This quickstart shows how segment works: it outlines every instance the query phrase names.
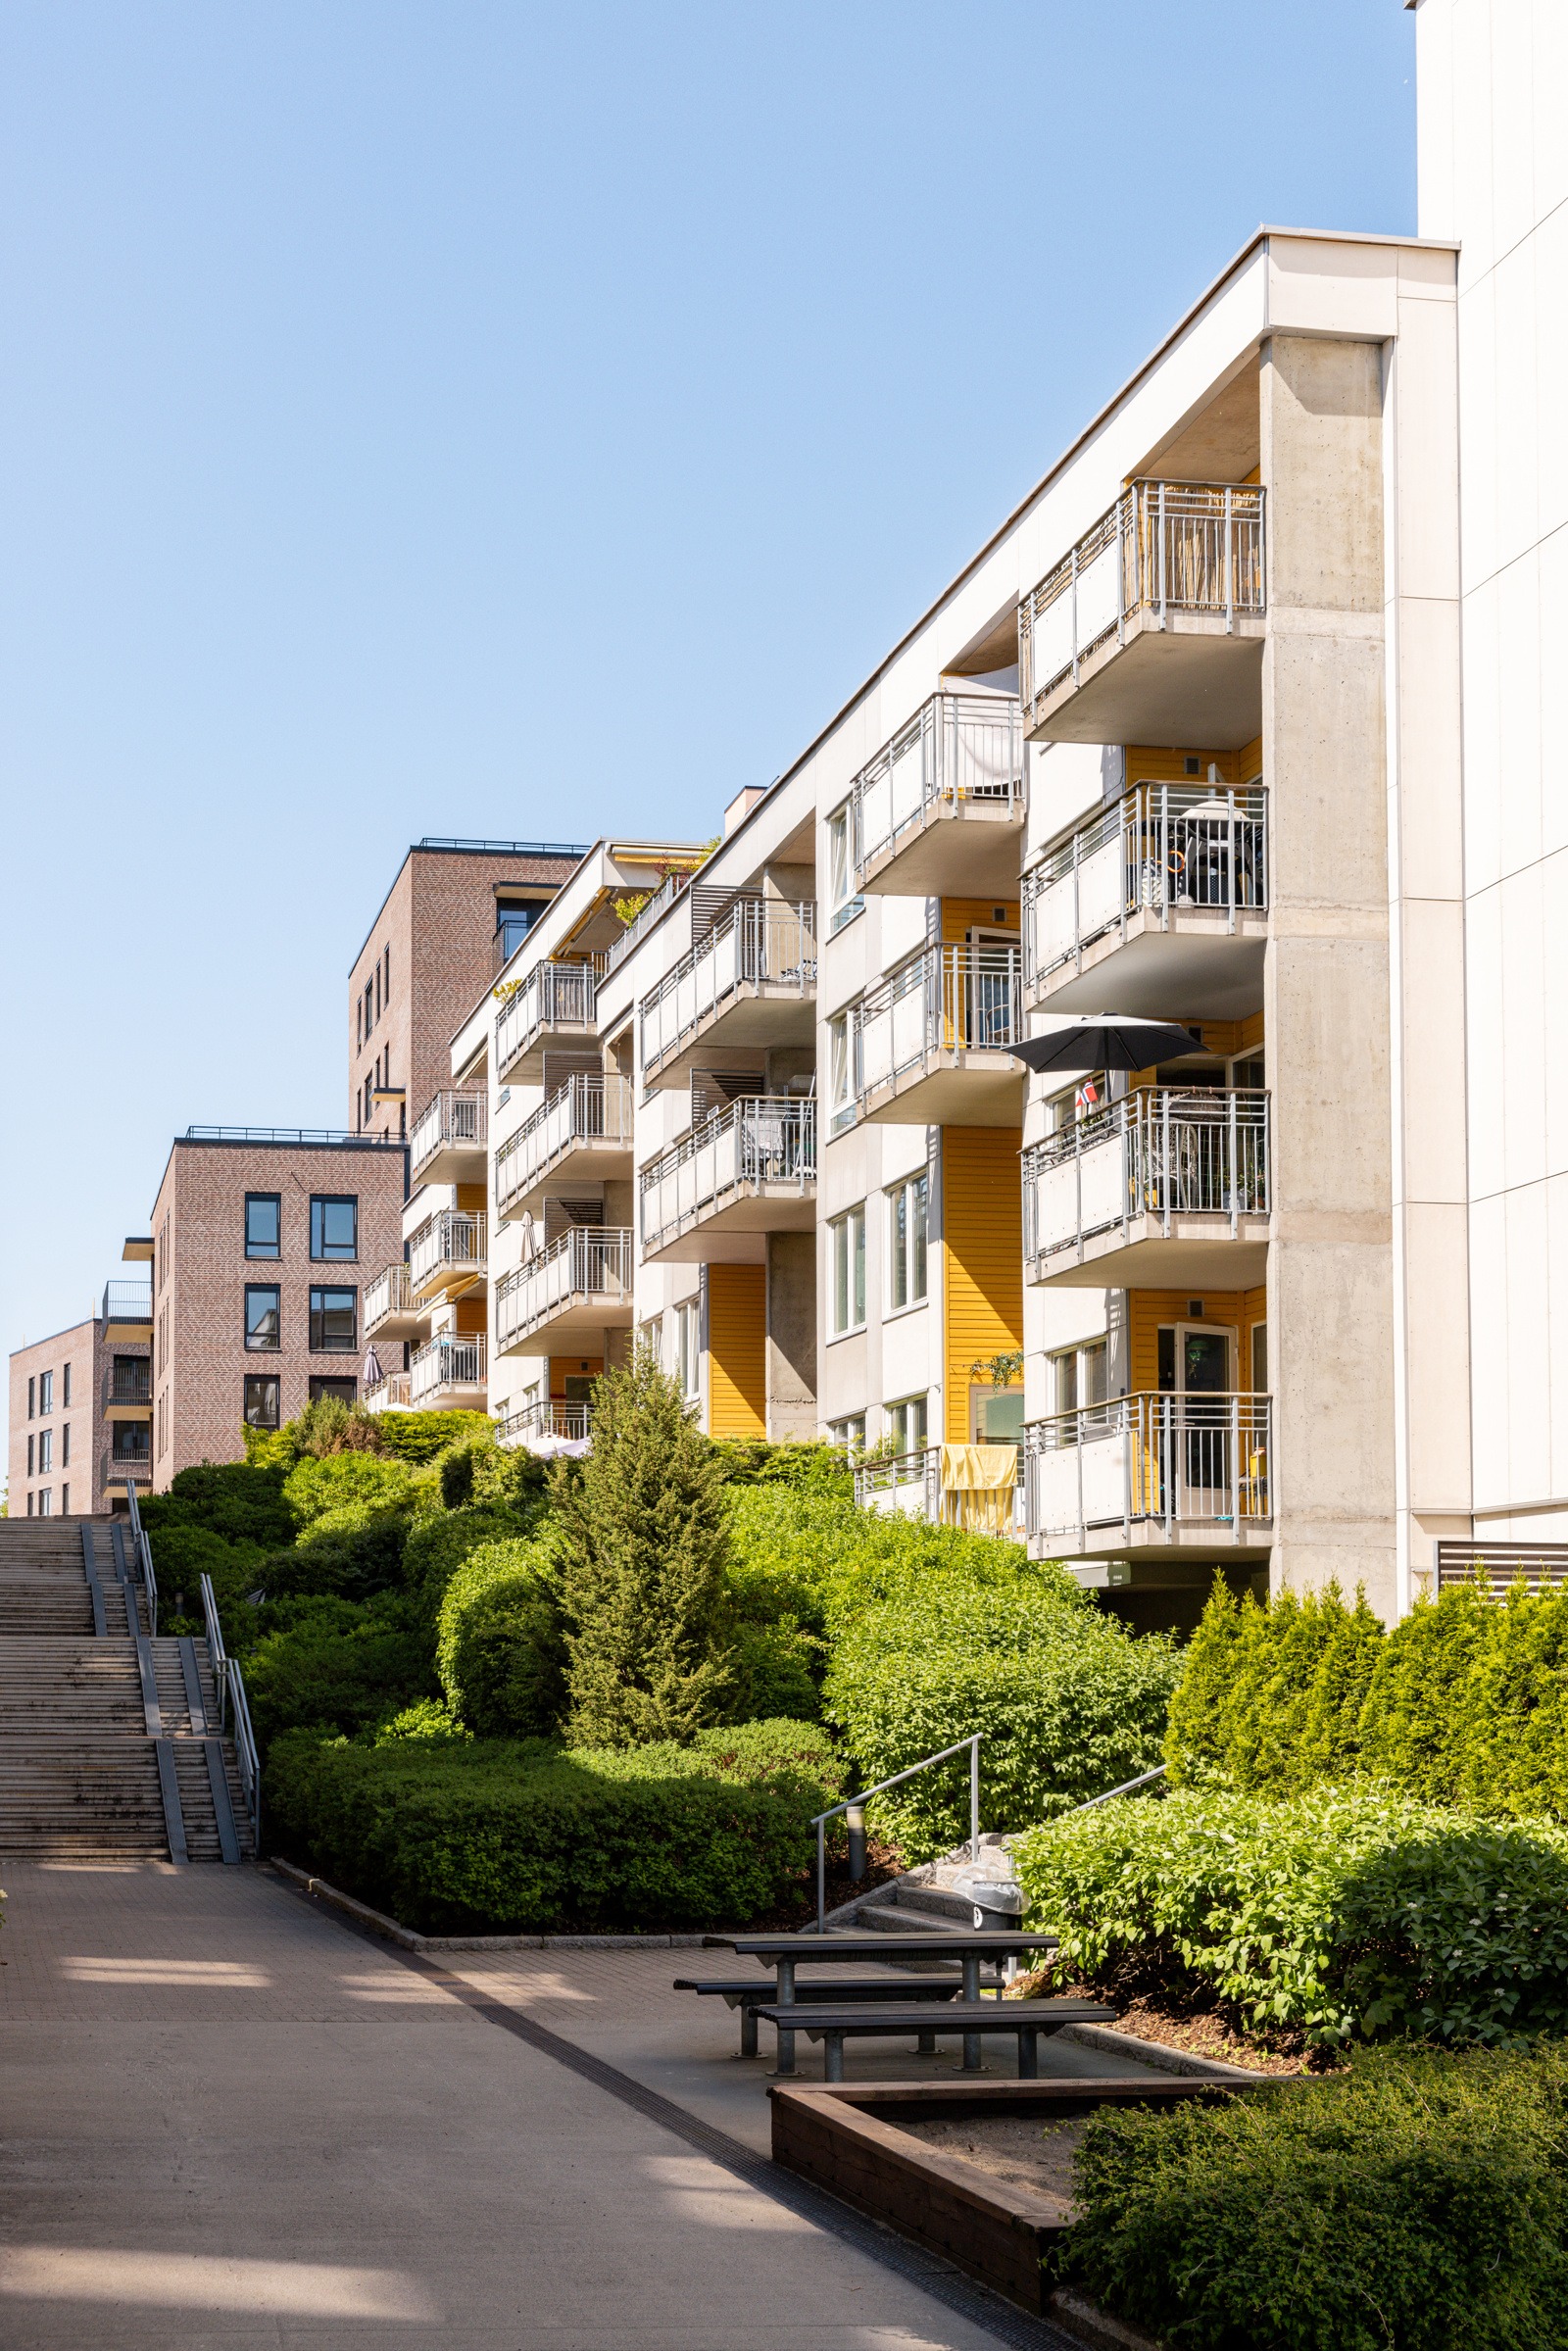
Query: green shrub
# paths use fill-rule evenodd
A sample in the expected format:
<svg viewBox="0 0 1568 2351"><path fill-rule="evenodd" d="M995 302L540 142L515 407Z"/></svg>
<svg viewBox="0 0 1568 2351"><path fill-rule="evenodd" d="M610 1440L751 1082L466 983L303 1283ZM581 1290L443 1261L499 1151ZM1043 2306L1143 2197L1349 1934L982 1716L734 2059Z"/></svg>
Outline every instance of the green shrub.
<svg viewBox="0 0 1568 2351"><path fill-rule="evenodd" d="M1021 1570L1057 1582L1066 1596L1079 1596L1066 1571L1052 1567L1030 1570L1021 1546L968 1531L858 1508L851 1496L832 1488L801 1492L779 1484L728 1488L731 1574L752 1584L771 1584L779 1591L783 1604L813 1634L845 1624L861 1608L917 1578L941 1571L977 1585L1009 1584Z"/></svg>
<svg viewBox="0 0 1568 2351"><path fill-rule="evenodd" d="M517 1538L521 1530L510 1511L486 1505L472 1505L453 1511L440 1511L417 1522L409 1535L403 1554L403 1579L433 1642L444 1595L454 1574L472 1553L485 1544Z"/></svg>
<svg viewBox="0 0 1568 2351"><path fill-rule="evenodd" d="M805 1781L811 1795L813 1812L839 1799L845 1791L844 1759L828 1735L815 1725L791 1717L754 1720L699 1731L689 1749L704 1769L724 1778L758 1784L783 1777Z"/></svg>
<svg viewBox="0 0 1568 2351"><path fill-rule="evenodd" d="M372 1744L380 1746L402 1740L469 1740L473 1736L454 1715L444 1699L420 1698L375 1727Z"/></svg>
<svg viewBox="0 0 1568 2351"><path fill-rule="evenodd" d="M1122 1952L1160 1949L1241 2010L1255 2029L1288 2028L1324 2046L1380 2036L1503 2043L1568 2029L1568 1833L1547 1822L1499 1824L1474 1814L1430 1808L1399 1792L1365 1784L1279 1798L1199 1788L1102 1806L1030 1832L1012 1849L1031 1923L1060 1935L1059 1962L1069 1976L1094 1975Z"/></svg>
<svg viewBox="0 0 1568 2351"><path fill-rule="evenodd" d="M1166 1707L1180 1662L1163 1639L1135 1640L1089 1601L1060 1570L1012 1564L997 1579L975 1584L961 1573L882 1573L880 1597L848 1619L840 1631L825 1684L826 1716L843 1730L864 1785L873 1785L975 1732L981 1732L981 1819L988 1832L1023 1828L1152 1768L1158 1759ZM969 1834L968 1758L960 1756L877 1800L872 1814L913 1860L949 1848Z"/></svg>
<svg viewBox="0 0 1568 2351"><path fill-rule="evenodd" d="M288 1473L282 1491L298 1525L304 1529L319 1519L356 1505L384 1511L409 1503L412 1488L411 1472L404 1462L371 1453L351 1451L319 1457L304 1455Z"/></svg>
<svg viewBox="0 0 1568 2351"><path fill-rule="evenodd" d="M713 1441L712 1449L726 1482L736 1487L776 1486L800 1493L820 1493L853 1499L854 1475L843 1449L821 1441L788 1441L775 1444L761 1439Z"/></svg>
<svg viewBox="0 0 1568 2351"><path fill-rule="evenodd" d="M390 1412L378 1415L388 1451L413 1466L425 1466L435 1461L449 1446L492 1434L494 1425L485 1415L462 1411L438 1412Z"/></svg>
<svg viewBox="0 0 1568 2351"><path fill-rule="evenodd" d="M436 1668L452 1714L482 1739L549 1736L558 1728L564 1704L564 1648L551 1564L544 1546L516 1538L480 1545L458 1567L447 1585L438 1619Z"/></svg>
<svg viewBox="0 0 1568 2351"><path fill-rule="evenodd" d="M1261 2090L1223 2105L1104 2111L1091 2119L1076 2162L1076 2191L1082 2214L1065 2242L1064 2265L1109 2309L1193 2351L1555 2351L1568 2337L1568 2052L1547 2044L1529 2057L1364 2051L1343 2076Z"/></svg>
<svg viewBox="0 0 1568 2351"><path fill-rule="evenodd" d="M264 1755L278 1735L305 1726L349 1737L363 1732L432 1690L428 1653L406 1598L388 1593L365 1606L336 1597L295 1597L268 1608L269 1629L247 1649L243 1670L257 1739Z"/></svg>
<svg viewBox="0 0 1568 2351"><path fill-rule="evenodd" d="M377 1747L322 1743L315 1734L297 1731L273 1744L267 1774L270 1818L282 1849L417 1930L454 1933L731 1929L769 1911L805 1881L814 1849L808 1819L815 1807L805 1794L694 1773L646 1774L623 1752L606 1760L548 1754L535 1743L404 1739Z"/></svg>
<svg viewBox="0 0 1568 2351"><path fill-rule="evenodd" d="M283 1471L279 1468L255 1469L244 1463L218 1464L204 1463L177 1472L166 1494L148 1495L139 1505L143 1525L152 1539L156 1563L158 1533L175 1527L199 1527L227 1542L254 1543L268 1549L293 1541L296 1521L283 1494Z"/></svg>

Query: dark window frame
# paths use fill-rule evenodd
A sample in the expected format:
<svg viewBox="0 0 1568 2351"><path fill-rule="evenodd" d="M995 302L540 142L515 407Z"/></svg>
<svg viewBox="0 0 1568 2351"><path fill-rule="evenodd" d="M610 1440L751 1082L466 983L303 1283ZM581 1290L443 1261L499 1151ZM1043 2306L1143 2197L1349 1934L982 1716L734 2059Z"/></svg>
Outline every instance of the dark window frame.
<svg viewBox="0 0 1568 2351"><path fill-rule="evenodd" d="M358 1379L348 1375L312 1375L309 1380L309 1400L314 1402L328 1395L351 1404L358 1400Z"/></svg>
<svg viewBox="0 0 1568 2351"><path fill-rule="evenodd" d="M267 1284L246 1284L244 1290L244 1316L243 1320L244 1349L248 1352L280 1352L282 1347L281 1324L281 1288L278 1283ZM251 1302L253 1297L271 1298L275 1324L275 1336L270 1340L254 1338Z"/></svg>
<svg viewBox="0 0 1568 2351"><path fill-rule="evenodd" d="M281 1194L277 1192L247 1192L244 1197L244 1255L249 1260L278 1261L281 1257ZM253 1206L263 1206L271 1203L275 1213L275 1241L272 1247L252 1240L251 1215Z"/></svg>
<svg viewBox="0 0 1568 2351"><path fill-rule="evenodd" d="M358 1287L348 1285L318 1285L312 1287L309 1296L309 1351L314 1354L329 1352L347 1354L358 1352ZM350 1302L351 1327L347 1339L328 1337L326 1317L345 1311L341 1304L328 1306L325 1301L329 1297L340 1300L346 1298Z"/></svg>
<svg viewBox="0 0 1568 2351"><path fill-rule="evenodd" d="M242 1391L242 1422L244 1426L266 1431L275 1430L281 1426L280 1378L278 1374L257 1374L244 1376ZM270 1417L258 1417L259 1411L264 1409L269 1398L261 1397L255 1399L257 1408L253 1409L253 1391L270 1391Z"/></svg>

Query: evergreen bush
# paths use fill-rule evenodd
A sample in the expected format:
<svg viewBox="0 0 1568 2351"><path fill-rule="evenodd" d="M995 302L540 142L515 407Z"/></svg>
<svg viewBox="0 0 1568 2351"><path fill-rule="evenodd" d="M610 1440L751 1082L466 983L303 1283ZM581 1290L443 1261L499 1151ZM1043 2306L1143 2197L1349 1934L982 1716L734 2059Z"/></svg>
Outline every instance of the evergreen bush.
<svg viewBox="0 0 1568 2351"><path fill-rule="evenodd" d="M254 1728L264 1759L275 1738L304 1726L335 1735L356 1736L433 1690L428 1651L406 1598L387 1592L366 1605L335 1596L294 1597L270 1604L266 1612L267 1629L250 1645L242 1663Z"/></svg>
<svg viewBox="0 0 1568 2351"><path fill-rule="evenodd" d="M436 1667L451 1714L476 1735L490 1739L553 1735L564 1708L564 1648L551 1564L546 1545L516 1538L482 1544L468 1554L447 1584L437 1623Z"/></svg>
<svg viewBox="0 0 1568 2351"><path fill-rule="evenodd" d="M327 1515L358 1504L383 1510L410 1504L413 1483L408 1465L396 1459L362 1451L346 1451L322 1456L303 1455L284 1479L282 1492L299 1527L304 1528Z"/></svg>

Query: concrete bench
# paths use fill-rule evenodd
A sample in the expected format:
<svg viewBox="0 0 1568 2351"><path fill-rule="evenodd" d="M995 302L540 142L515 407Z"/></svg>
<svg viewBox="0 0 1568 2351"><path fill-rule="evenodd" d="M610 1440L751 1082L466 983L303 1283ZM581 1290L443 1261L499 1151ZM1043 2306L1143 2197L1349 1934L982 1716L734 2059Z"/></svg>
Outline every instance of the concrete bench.
<svg viewBox="0 0 1568 2351"><path fill-rule="evenodd" d="M722 1998L731 2009L741 2009L741 2056L758 2055L758 2011L779 2005L847 2007L868 2004L948 2002L965 1995L965 1985L960 1974L909 1978L893 1976L880 1980L843 1980L796 1984L791 2001L782 2003L776 1983L766 1978L729 1979L674 1979L672 1988ZM920 2047L928 2053L935 2047L933 2033L921 2032Z"/></svg>
<svg viewBox="0 0 1568 2351"><path fill-rule="evenodd" d="M956 2001L943 2009L940 2031L963 2034L962 2072L982 2071L981 2040L988 2036L1014 2036L1018 2044L1018 2077L1027 2080L1038 2077L1038 2039L1074 2024L1115 2024L1115 2010L1090 2001L1062 1998L1042 2000ZM808 2021L799 2004L763 2006L758 2013L775 2026L778 2041L777 2074L783 2078L795 2074L794 2042L798 2031L824 2042L824 2081L843 2082L843 2048L846 2037L898 2037L933 2034L930 2011L915 2004L885 2006L872 2013L848 2007L813 2008Z"/></svg>

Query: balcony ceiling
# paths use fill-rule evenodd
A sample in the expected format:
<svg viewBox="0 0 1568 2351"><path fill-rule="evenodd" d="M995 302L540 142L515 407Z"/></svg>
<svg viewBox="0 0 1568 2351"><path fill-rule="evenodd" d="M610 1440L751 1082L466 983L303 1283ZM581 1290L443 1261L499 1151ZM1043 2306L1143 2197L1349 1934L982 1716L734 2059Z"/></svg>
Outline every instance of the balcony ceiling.
<svg viewBox="0 0 1568 2351"><path fill-rule="evenodd" d="M866 862L859 885L864 895L1017 899L1024 819L1021 801L1011 807L989 807L982 803L937 802L921 824L890 850Z"/></svg>
<svg viewBox="0 0 1568 2351"><path fill-rule="evenodd" d="M1021 1065L1008 1053L975 1053L936 1056L923 1074L912 1072L895 1089L861 1111L861 1123L1022 1127L1025 1078Z"/></svg>
<svg viewBox="0 0 1568 2351"><path fill-rule="evenodd" d="M816 1218L815 1193L803 1198L796 1186L780 1185L775 1191L762 1188L728 1201L724 1206L704 1213L698 1222L662 1248L644 1249L644 1263L764 1262L766 1253L765 1239L768 1232L814 1231Z"/></svg>
<svg viewBox="0 0 1568 2351"><path fill-rule="evenodd" d="M714 1065L712 1054L719 1048L724 1055L741 1049L760 1051L810 1046L815 1044L816 994L755 992L751 985L738 992L718 1012L698 1027L645 1081L650 1090L663 1090L687 1084L694 1067Z"/></svg>
<svg viewBox="0 0 1568 2351"><path fill-rule="evenodd" d="M1266 1275L1268 1217L1242 1216L1234 1238L1222 1216L1173 1215L1168 1238L1154 1215L1134 1221L1125 1235L1119 1228L1084 1241L1082 1263L1064 1249L1059 1266L1041 1276L1029 1269L1029 1277L1046 1289L1129 1288L1191 1292L1243 1290L1262 1286Z"/></svg>
<svg viewBox="0 0 1568 2351"><path fill-rule="evenodd" d="M1030 1003L1053 1011L1094 1012L1109 1003L1131 1014L1165 1018L1174 1004L1193 1019L1228 1020L1245 1018L1262 1008L1267 918L1261 911L1239 914L1235 935L1228 932L1224 913L1172 909L1169 930L1160 930L1158 915L1141 911L1129 918L1127 940L1113 930L1084 950L1081 969L1068 962L1030 988Z"/></svg>
<svg viewBox="0 0 1568 2351"><path fill-rule="evenodd" d="M1266 622L1260 615L1238 616L1233 634L1216 615L1173 613L1162 631L1144 614L1129 625L1128 641L1119 649L1113 637L1081 662L1078 687L1067 677L1050 696L1045 715L1026 731L1030 740L1103 743L1201 743L1217 751L1240 748L1261 734L1261 641Z"/></svg>

